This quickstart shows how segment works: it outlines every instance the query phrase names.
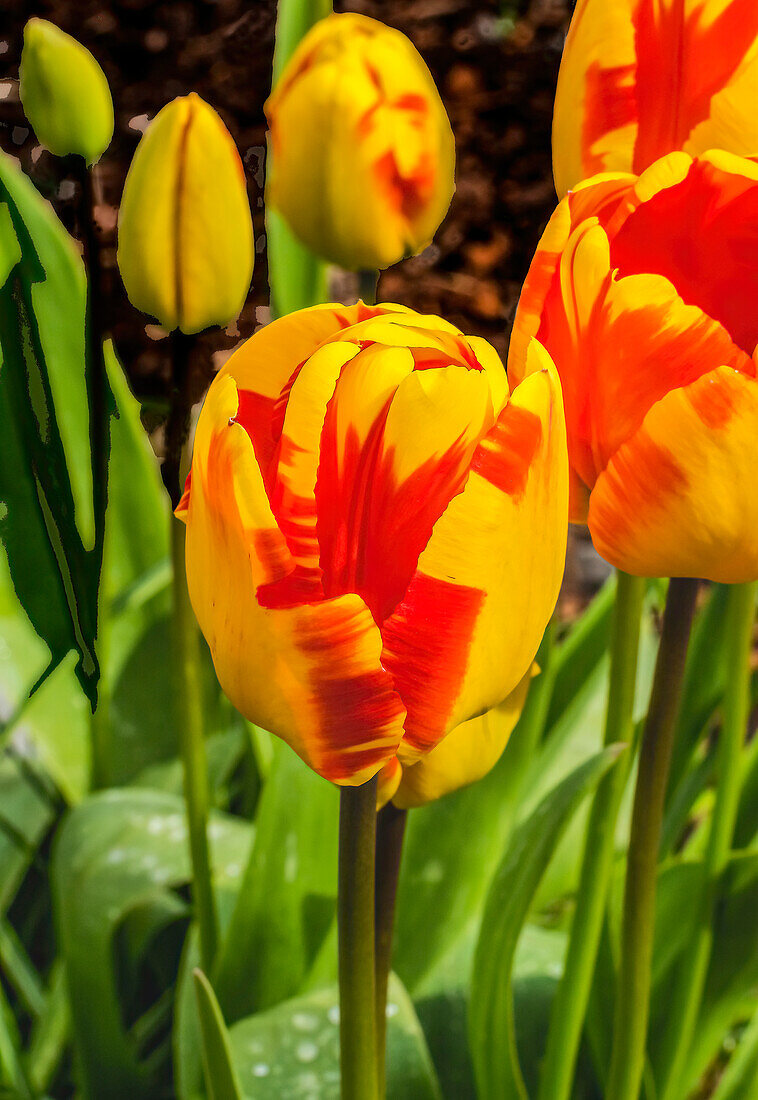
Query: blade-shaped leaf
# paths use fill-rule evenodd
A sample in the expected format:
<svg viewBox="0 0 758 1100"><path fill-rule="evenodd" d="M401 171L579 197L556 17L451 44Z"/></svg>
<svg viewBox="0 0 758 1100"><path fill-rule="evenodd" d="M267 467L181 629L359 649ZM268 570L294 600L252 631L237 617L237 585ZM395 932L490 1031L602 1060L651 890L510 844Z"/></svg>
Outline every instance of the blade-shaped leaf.
<svg viewBox="0 0 758 1100"><path fill-rule="evenodd" d="M86 287L83 266L70 239L48 205L6 154L0 154L0 202L6 206L21 256L0 288L0 436L3 440L3 462L0 468L1 533L8 555L15 588L33 626L50 650L50 670L71 648L78 653L77 674L93 706L99 669L95 652L98 589L102 548L96 536L105 519L95 508L90 443L90 398L92 369L85 352ZM3 237L7 244L9 231L6 217Z"/></svg>
<svg viewBox="0 0 758 1100"><path fill-rule="evenodd" d="M624 746L611 746L576 769L553 789L513 834L492 885L486 902L474 962L471 993L470 1039L480 1100L526 1100L526 1091L517 1055L511 984L513 961L519 936L540 881L563 831L583 797L592 789L618 758Z"/></svg>
<svg viewBox="0 0 758 1100"><path fill-rule="evenodd" d="M232 1056L228 1033L219 1005L209 981L201 970L195 968L193 975L202 1042L203 1065L207 1091L209 1100L242 1100L242 1093Z"/></svg>

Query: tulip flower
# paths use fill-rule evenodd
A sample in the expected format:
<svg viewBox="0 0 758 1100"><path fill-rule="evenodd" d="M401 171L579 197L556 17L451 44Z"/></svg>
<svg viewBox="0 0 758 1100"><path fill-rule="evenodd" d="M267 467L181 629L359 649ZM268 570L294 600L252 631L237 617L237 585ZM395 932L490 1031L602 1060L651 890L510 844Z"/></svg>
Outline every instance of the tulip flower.
<svg viewBox="0 0 758 1100"><path fill-rule="evenodd" d="M668 152L682 150L695 156L715 147L746 156L758 152L758 114L754 108L758 94L758 4L753 0L579 0L570 27L559 74L553 124L553 153L556 188L560 196L581 180L602 171L628 171L639 174Z"/></svg>
<svg viewBox="0 0 758 1100"><path fill-rule="evenodd" d="M119 216L118 264L129 299L135 307L156 318L165 329L194 333L213 325L227 325L241 310L249 288L253 269L253 231L242 163L233 140L217 113L195 93L175 99L159 112L140 141L126 179Z"/></svg>
<svg viewBox="0 0 758 1100"><path fill-rule="evenodd" d="M755 303L758 292L758 166L753 162L719 150L694 159L683 152L668 154L639 177L604 174L585 182L559 204L542 238L521 294L509 356L509 379L517 381L528 371L528 348L535 335L553 357L563 383L571 473L570 518L588 524L597 551L619 569L641 576L697 576L728 583L758 578L758 501L754 472L758 426L758 386L755 355L758 332Z"/></svg>
<svg viewBox="0 0 758 1100"><path fill-rule="evenodd" d="M233 355L214 379L199 417L187 490L176 512L187 524L186 552L189 593L224 691L245 716L286 740L313 769L338 784L361 785L397 756L404 767L412 764L463 723L497 705L519 684L531 663L557 597L565 554L568 474L560 387L551 360L535 340L527 353L529 375L510 395L504 367L483 339L463 336L452 324L396 306L353 306L318 306L288 315L258 332Z"/></svg>
<svg viewBox="0 0 758 1100"><path fill-rule="evenodd" d="M267 187L267 201L283 215L292 230L311 251L344 267L354 270L384 268L426 247L444 217L454 190L454 141L449 121L429 70L406 36L372 19L356 14L335 14L317 23L299 44L265 106L270 128L273 171Z"/></svg>
<svg viewBox="0 0 758 1100"><path fill-rule="evenodd" d="M96 163L108 147L113 136L114 118L112 99L105 74L91 53L75 39L44 19L32 18L26 24L19 72L20 80L19 93L25 113L39 141L56 156L81 155L88 164Z"/></svg>

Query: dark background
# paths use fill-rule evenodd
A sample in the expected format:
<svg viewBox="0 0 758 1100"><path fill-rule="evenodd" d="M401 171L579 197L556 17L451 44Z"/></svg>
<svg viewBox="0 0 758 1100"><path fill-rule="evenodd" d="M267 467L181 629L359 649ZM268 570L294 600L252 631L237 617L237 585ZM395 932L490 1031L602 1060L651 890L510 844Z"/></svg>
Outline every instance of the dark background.
<svg viewBox="0 0 758 1100"><path fill-rule="evenodd" d="M129 306L115 264L117 210L126 172L143 128L165 103L193 89L218 110L235 139L244 162L256 235L256 264L251 292L237 325L222 333L216 330L198 339L192 363L195 395L199 398L223 355L269 317L263 191L265 164L265 122L262 108L270 87L275 18L275 0L41 0L11 0L0 22L0 147L15 156L73 233L77 234L78 193L68 166L41 148L26 123L18 97L17 76L24 24L32 14L48 18L86 44L104 68L112 90L116 121L113 143L99 166L100 195L96 213L103 242L109 321L119 353L144 408L148 427L159 424L165 409L169 371L166 335ZM378 297L446 317L464 331L487 337L504 357L519 291L539 236L555 204L550 155L550 130L556 79L571 0L526 0L498 3L493 0L356 0L335 5L379 18L409 35L430 67L449 114L457 145L457 189L450 210L430 249L382 274ZM564 604L580 599L596 582L594 559L581 544L572 551ZM348 278L336 281L336 294L349 298L355 292Z"/></svg>

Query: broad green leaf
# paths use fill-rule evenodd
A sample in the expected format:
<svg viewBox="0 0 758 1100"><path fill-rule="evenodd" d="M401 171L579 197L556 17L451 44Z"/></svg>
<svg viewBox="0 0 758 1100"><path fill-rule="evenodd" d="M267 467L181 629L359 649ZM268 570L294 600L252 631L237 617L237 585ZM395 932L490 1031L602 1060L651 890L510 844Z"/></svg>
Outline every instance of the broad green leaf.
<svg viewBox="0 0 758 1100"><path fill-rule="evenodd" d="M471 989L470 1038L480 1100L506 1100L515 1097L525 1100L526 1092L517 1054L511 985L513 961L519 936L541 878L564 829L582 799L618 759L622 746L611 746L580 766L551 791L513 834L487 897L475 957Z"/></svg>
<svg viewBox="0 0 758 1100"><path fill-rule="evenodd" d="M209 1100L242 1100L242 1093L237 1073L232 1060L229 1038L225 1023L215 995L207 978L200 969L193 972L202 1043L204 1073Z"/></svg>
<svg viewBox="0 0 758 1100"><path fill-rule="evenodd" d="M231 1046L245 1100L310 1100L316 1096L321 1100L340 1100L339 1046L339 1007L336 987L288 1001L266 1011L239 1021L230 1028ZM439 1088L422 1032L409 997L393 974L390 981L388 1004L388 1031L387 1096L395 1100L441 1100Z"/></svg>
<svg viewBox="0 0 758 1100"><path fill-rule="evenodd" d="M104 517L95 514L89 429L90 373L85 352L85 281L83 267L72 242L48 205L6 154L0 154L0 201L7 207L22 256L0 289L0 434L5 444L0 472L0 500L4 517L1 529L17 594L34 627L50 650L50 669L72 648L80 655L76 674L94 705L98 672L95 644L100 553L95 534Z"/></svg>
<svg viewBox="0 0 758 1100"><path fill-rule="evenodd" d="M91 797L69 814L59 834L52 865L54 905L61 951L64 957L83 1097L106 1096L113 1099L154 1096L154 1086L149 1065L140 1060L137 1039L126 1030L113 949L118 935L134 945L148 942L150 929L156 930L185 912L174 891L188 883L190 870L183 800L161 792L133 789L108 791ZM251 828L237 819L213 813L209 830L215 887L222 894L236 891L248 856ZM138 975L138 960L130 957L131 974Z"/></svg>
<svg viewBox="0 0 758 1100"><path fill-rule="evenodd" d="M298 992L332 921L335 906L338 798L335 788L313 772L285 745L278 741L271 773L263 790L256 819L256 837L234 911L213 976L213 985L226 1019L231 1023L250 1013L274 1005Z"/></svg>

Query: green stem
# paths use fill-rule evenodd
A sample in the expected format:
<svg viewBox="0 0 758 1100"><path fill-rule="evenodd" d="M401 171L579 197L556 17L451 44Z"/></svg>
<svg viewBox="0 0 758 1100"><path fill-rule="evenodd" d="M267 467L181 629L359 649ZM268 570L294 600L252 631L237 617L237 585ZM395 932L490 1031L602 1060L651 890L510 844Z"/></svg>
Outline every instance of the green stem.
<svg viewBox="0 0 758 1100"><path fill-rule="evenodd" d="M378 1087L378 1097L384 1097L386 1081L386 1037L387 1023L386 1010L388 985L391 966L395 907L404 836L408 811L397 809L390 801L380 812L377 819L376 858L375 923L376 957L375 963L376 985L376 1032Z"/></svg>
<svg viewBox="0 0 758 1100"><path fill-rule="evenodd" d="M358 294L360 299L367 305L371 306L376 304L379 272L372 269L360 270L358 273Z"/></svg>
<svg viewBox="0 0 758 1100"><path fill-rule="evenodd" d="M743 776L742 755L750 712L750 659L757 587L755 583L732 586L729 591L726 622L727 676L723 710L723 722L718 747L717 782L715 801L704 864L704 883L694 935L677 966L676 983L668 1017L662 1065L660 1100L671 1100L680 1093L688 1055L695 1029L712 949L714 912L718 899L719 880L726 866L731 850Z"/></svg>
<svg viewBox="0 0 758 1100"><path fill-rule="evenodd" d="M696 580L675 578L670 581L649 709L642 737L636 786L626 876L619 982L617 989L613 1047L606 1100L638 1100L644 1065L649 1005L657 868L665 797L683 681L686 657L698 585Z"/></svg>
<svg viewBox="0 0 758 1100"><path fill-rule="evenodd" d="M540 1079L539 1100L566 1100L570 1097L576 1060L588 1003L613 864L615 826L632 759L631 751L598 785L588 821L581 874L564 973L553 1004L545 1058ZM609 689L604 738L605 745L631 741L641 614L646 580L619 571L612 624Z"/></svg>
<svg viewBox="0 0 758 1100"><path fill-rule="evenodd" d="M378 1100L375 1013L375 959L374 934L376 813L377 782L375 778L360 787L342 787L340 793L338 896L340 1021L342 1100Z"/></svg>
<svg viewBox="0 0 758 1100"><path fill-rule="evenodd" d="M199 927L202 966L206 973L210 971L215 957L217 944L217 917L212 882L207 830L209 811L209 797L204 736L204 702L201 689L198 629L188 595L185 567L185 530L183 524L171 517L171 549L173 569L173 597L177 683L175 688L180 745L184 774L184 788L192 868L192 891L196 917Z"/></svg>

